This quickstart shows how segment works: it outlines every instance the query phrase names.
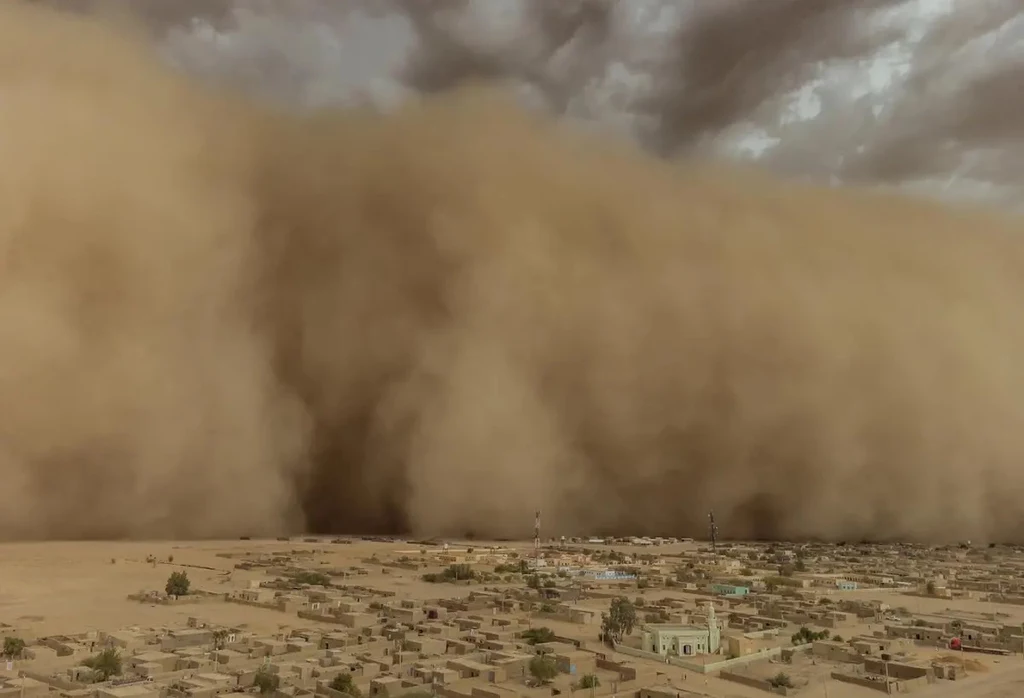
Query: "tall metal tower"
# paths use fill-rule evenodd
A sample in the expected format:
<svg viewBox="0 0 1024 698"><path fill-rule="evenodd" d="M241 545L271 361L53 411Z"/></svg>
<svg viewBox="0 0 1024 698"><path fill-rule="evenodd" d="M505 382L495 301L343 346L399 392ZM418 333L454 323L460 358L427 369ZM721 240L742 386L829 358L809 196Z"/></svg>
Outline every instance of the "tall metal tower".
<svg viewBox="0 0 1024 698"><path fill-rule="evenodd" d="M534 553L535 563L539 560L540 550L540 539L541 513L538 509L535 514L534 541Z"/></svg>
<svg viewBox="0 0 1024 698"><path fill-rule="evenodd" d="M713 555L717 553L717 544L718 528L715 522L713 511L708 513L709 523L709 529Z"/></svg>

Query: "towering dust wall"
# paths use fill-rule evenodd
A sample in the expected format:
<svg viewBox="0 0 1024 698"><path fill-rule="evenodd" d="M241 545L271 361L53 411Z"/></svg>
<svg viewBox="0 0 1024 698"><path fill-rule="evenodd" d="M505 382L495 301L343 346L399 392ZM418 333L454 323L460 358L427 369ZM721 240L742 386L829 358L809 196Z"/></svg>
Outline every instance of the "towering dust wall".
<svg viewBox="0 0 1024 698"><path fill-rule="evenodd" d="M356 111L287 116L199 87L166 70L129 31L9 3L0 9L0 468L7 504L0 509L0 530L8 537L261 535L284 530L411 531L428 534L526 535L538 507L552 532L700 533L710 507L731 536L1013 538L1022 517L1024 434L1024 246L1017 221L882 195L792 185L750 171L665 164L619 144L595 140L526 114L483 89L466 89L409 106L388 117Z"/></svg>

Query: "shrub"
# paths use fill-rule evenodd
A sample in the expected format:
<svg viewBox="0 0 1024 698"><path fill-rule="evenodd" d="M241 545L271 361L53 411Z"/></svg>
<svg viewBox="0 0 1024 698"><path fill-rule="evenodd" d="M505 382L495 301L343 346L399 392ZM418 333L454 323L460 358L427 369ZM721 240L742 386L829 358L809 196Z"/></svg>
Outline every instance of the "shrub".
<svg viewBox="0 0 1024 698"><path fill-rule="evenodd" d="M330 586L331 582L331 577L321 572L304 571L291 576L296 583L309 585Z"/></svg>
<svg viewBox="0 0 1024 698"><path fill-rule="evenodd" d="M354 683L352 676L348 673L340 673L333 678L330 684L331 689L356 697L362 694Z"/></svg>
<svg viewBox="0 0 1024 698"><path fill-rule="evenodd" d="M275 692L280 687L280 677L276 674L261 668L254 676L254 686L256 686L261 694L267 694Z"/></svg>
<svg viewBox="0 0 1024 698"><path fill-rule="evenodd" d="M543 643L552 642L555 638L555 633L550 629L546 627L531 628L523 632L521 637L525 639L529 645L534 645Z"/></svg>

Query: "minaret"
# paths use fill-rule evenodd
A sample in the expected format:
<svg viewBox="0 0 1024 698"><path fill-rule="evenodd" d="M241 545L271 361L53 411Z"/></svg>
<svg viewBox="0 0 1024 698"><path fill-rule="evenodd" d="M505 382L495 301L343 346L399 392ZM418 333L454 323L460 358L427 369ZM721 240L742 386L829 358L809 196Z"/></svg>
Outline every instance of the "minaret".
<svg viewBox="0 0 1024 698"><path fill-rule="evenodd" d="M709 602L707 610L708 642L708 653L717 653L720 647L720 630L718 626L715 610L713 602Z"/></svg>

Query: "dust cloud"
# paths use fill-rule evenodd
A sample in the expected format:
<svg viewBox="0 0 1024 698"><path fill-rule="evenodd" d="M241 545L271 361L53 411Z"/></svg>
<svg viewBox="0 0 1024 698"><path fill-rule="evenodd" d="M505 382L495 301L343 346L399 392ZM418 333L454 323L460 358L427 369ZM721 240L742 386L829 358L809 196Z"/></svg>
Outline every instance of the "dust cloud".
<svg viewBox="0 0 1024 698"><path fill-rule="evenodd" d="M1023 516L1024 397L1023 244L1017 219L875 192L815 187L732 166L662 161L624 142L570 129L481 86L463 86L382 115L372 109L283 111L172 72L156 57L143 30L11 3L0 7L0 467L6 498L0 529L6 538L208 537L296 532L412 532L422 535L526 536L538 508L550 533L702 534L710 508L726 536L1014 540Z"/></svg>

